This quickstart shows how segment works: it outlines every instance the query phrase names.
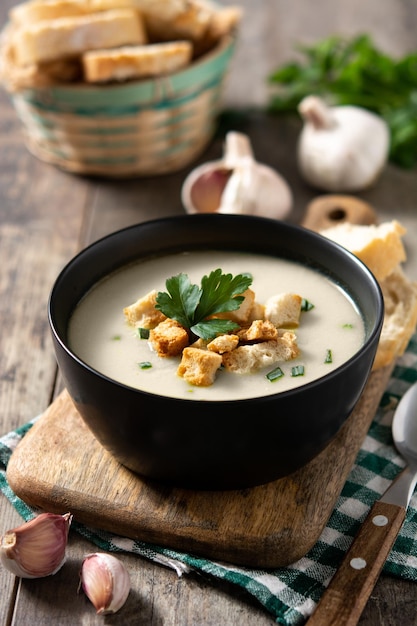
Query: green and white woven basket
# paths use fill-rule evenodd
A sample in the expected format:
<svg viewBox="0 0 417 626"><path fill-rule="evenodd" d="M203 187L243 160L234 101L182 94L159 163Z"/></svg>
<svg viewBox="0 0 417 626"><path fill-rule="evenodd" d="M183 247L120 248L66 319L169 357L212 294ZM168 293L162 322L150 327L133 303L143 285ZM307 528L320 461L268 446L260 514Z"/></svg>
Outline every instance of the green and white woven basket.
<svg viewBox="0 0 417 626"><path fill-rule="evenodd" d="M223 85L236 42L233 36L228 36L211 51L183 70L166 76L114 85L92 86L82 84L25 89L11 95L18 115L23 125L27 147L37 157L68 171L82 174L119 177L157 175L176 171L186 166L199 156L212 138L216 128L216 119L219 112Z"/></svg>

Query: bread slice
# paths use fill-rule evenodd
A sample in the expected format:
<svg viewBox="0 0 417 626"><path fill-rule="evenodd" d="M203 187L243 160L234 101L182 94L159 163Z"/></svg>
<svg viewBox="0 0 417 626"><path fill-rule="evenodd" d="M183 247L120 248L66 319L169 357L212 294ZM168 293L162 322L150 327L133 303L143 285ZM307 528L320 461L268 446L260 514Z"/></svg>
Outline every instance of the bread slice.
<svg viewBox="0 0 417 626"><path fill-rule="evenodd" d="M371 270L378 281L384 280L398 264L406 260L406 254L402 240L402 236L406 233L406 229L396 220L376 225L361 225L345 223L320 231L320 233L351 251Z"/></svg>
<svg viewBox="0 0 417 626"><path fill-rule="evenodd" d="M45 20L17 29L14 36L14 46L15 60L18 66L55 60L79 54L89 50L104 48L110 48L130 44L147 44L147 37L143 22L139 12L131 9L121 9L105 11L77 17L65 17L52 20Z"/></svg>
<svg viewBox="0 0 417 626"><path fill-rule="evenodd" d="M94 12L125 8L136 9L144 13L164 15L169 19L177 15L186 9L188 0L30 0L10 9L9 14L10 20L16 24L22 26L45 20L86 15Z"/></svg>
<svg viewBox="0 0 417 626"><path fill-rule="evenodd" d="M172 73L188 65L192 58L193 47L190 41L178 41L138 46L126 46L114 49L90 51L83 54L82 61L85 81L91 83L101 82L118 81L135 78L153 77Z"/></svg>
<svg viewBox="0 0 417 626"><path fill-rule="evenodd" d="M402 355L405 351L409 341L416 328L417 322L417 282L411 282L406 276L399 265L387 278L380 283L384 298L385 310L385 317L375 361L372 369L378 369L390 363L397 357Z"/></svg>
<svg viewBox="0 0 417 626"><path fill-rule="evenodd" d="M157 42L181 39L193 41L197 41L205 35L210 23L213 11L210 7L194 2L189 2L185 10L175 17L170 17L162 13L145 13L145 20L146 28L151 41Z"/></svg>
<svg viewBox="0 0 417 626"><path fill-rule="evenodd" d="M185 8L174 15L169 16L165 12L157 11L143 10L146 27L150 40L156 42L183 39L192 41L194 45L194 56L199 56L211 48L223 37L232 31L240 22L242 15L242 9L237 6L224 7L206 0L189 0Z"/></svg>
<svg viewBox="0 0 417 626"><path fill-rule="evenodd" d="M385 310L383 326L377 351L373 366L373 370L381 368L391 363L405 351L412 335L415 331L417 322L417 282L409 281L400 264L407 259L401 237L407 231L397 220L378 225L354 225L347 223L321 231L321 234L344 246L364 262L374 274L380 285L383 294Z"/></svg>

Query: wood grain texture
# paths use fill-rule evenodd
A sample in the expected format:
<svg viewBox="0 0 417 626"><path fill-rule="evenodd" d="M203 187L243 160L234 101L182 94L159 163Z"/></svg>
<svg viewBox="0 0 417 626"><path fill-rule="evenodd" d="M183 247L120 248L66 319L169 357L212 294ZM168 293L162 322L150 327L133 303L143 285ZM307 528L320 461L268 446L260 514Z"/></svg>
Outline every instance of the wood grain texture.
<svg viewBox="0 0 417 626"><path fill-rule="evenodd" d="M116 229L150 219L183 213L179 194L182 183L191 168L158 181L149 178L121 182L71 176L37 161L25 148L21 128L7 93L0 89L0 139L2 147L0 163L0 322L0 421L2 434L22 424L44 410L62 388L62 381L57 373L51 342L46 331L46 303L51 280L77 249ZM288 221L300 222L308 204L318 194L303 183L296 168L295 145L300 126L299 120L270 116L263 109L269 90L265 75L279 64L293 58L296 46L336 33L347 34L370 32L380 46L389 53L399 56L416 48L417 16L415 0L350 0L302 0L295 2L284 0L241 0L244 18L237 49L226 83L225 106L242 109L253 107L249 115L232 118L232 128L250 135L257 158L282 173L294 191L294 207ZM177 576L173 571L135 555L123 554L132 579L132 592L122 612L105 619L118 626L267 626L276 623L273 617L252 597L239 587L201 575ZM79 564L83 554L92 550L92 544L74 535L70 542L67 564L55 577L22 582L0 567L0 624L48 626L103 626L103 617L96 615L88 601L77 592ZM360 197L375 207L379 221L397 218L407 227L407 274L417 280L417 173L389 166L377 185L361 193ZM373 591L359 622L360 626L417 626L417 584L382 574ZM6 498L0 496L0 521L2 530L15 526L22 520ZM221 132L198 162L219 158L222 153L223 137ZM0 4L0 23L6 23L8 9L21 0L3 0ZM236 4L235 0L220 0L225 4Z"/></svg>
<svg viewBox="0 0 417 626"><path fill-rule="evenodd" d="M308 626L355 626L358 622L390 551L405 519L406 508L378 501L372 507L361 527L350 548L346 554L321 599L316 610L307 623ZM373 519L379 516L387 518L386 526L375 524Z"/></svg>
<svg viewBox="0 0 417 626"><path fill-rule="evenodd" d="M343 427L323 452L306 466L288 477L251 489L223 491L197 491L174 488L143 479L121 465L98 443L74 407L66 391L62 392L22 441L12 456L7 473L9 483L16 494L28 503L59 514L70 510L78 521L125 536L237 564L260 567L276 567L288 565L302 557L317 541L331 513L374 415L393 367L387 367L372 374L359 402Z"/></svg>

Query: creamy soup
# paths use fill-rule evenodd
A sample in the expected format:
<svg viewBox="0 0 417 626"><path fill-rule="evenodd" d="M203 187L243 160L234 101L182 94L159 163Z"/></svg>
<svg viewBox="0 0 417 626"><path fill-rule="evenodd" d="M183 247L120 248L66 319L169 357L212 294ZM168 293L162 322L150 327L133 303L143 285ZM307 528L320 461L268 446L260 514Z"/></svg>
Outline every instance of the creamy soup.
<svg viewBox="0 0 417 626"><path fill-rule="evenodd" d="M139 262L117 271L97 284L80 302L73 313L69 328L69 345L75 354L93 368L109 377L126 385L157 394L195 400L231 400L268 395L293 388L312 381L338 367L358 351L364 340L364 323L356 307L345 291L321 273L297 263L272 257L252 254L220 251L196 252L192 251ZM192 386L176 374L180 357L162 358L150 349L148 341L140 338L136 330L127 324L123 309L153 290L166 291L165 280L180 273L187 273L191 282L200 285L202 277L217 268L233 275L250 273L253 278L251 289L256 293L256 301L262 304L271 296L283 292L296 293L315 306L311 310L301 313L300 326L294 330L301 355L294 360L278 363L284 375L272 383L266 376L274 367L269 367L252 374L240 374L219 370L214 384L209 387ZM298 364L304 366L304 374L300 376L291 375Z"/></svg>

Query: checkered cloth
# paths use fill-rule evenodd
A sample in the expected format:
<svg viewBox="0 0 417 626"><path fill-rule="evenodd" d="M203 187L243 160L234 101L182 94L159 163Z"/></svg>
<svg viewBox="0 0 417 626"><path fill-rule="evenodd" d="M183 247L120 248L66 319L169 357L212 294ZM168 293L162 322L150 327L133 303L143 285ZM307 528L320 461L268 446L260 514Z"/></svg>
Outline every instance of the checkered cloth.
<svg viewBox="0 0 417 626"><path fill-rule="evenodd" d="M372 505L382 494L405 465L393 446L391 432L392 417L399 400L408 388L417 381L417 333L410 342L406 352L397 363L372 424L333 512L316 545L299 561L289 566L270 570L251 569L213 561L153 545L124 538L73 522L71 529L93 542L100 550L118 552L133 552L174 569L180 575L194 570L206 575L225 580L243 588L257 599L272 615L277 623L287 626L302 625L312 613L324 590L337 568ZM405 522L384 567L385 572L409 580L417 580L417 491L412 498ZM0 439L0 489L26 521L38 513L28 506L13 493L6 480L6 467L12 453L18 443L33 424L34 420Z"/></svg>

